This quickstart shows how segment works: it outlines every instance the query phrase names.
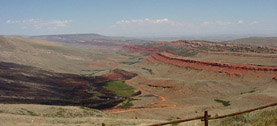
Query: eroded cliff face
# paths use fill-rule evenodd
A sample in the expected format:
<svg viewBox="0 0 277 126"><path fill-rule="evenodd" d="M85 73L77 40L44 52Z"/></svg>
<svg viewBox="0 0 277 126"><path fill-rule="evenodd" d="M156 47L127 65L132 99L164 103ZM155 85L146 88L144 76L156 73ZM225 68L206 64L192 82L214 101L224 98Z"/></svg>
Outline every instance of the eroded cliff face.
<svg viewBox="0 0 277 126"><path fill-rule="evenodd" d="M167 53L156 53L154 54L145 61L152 63L161 62L168 64L177 66L181 67L190 68L198 70L208 70L226 73L232 75L243 75L248 73L249 72L270 72L277 73L277 66L266 66L250 65L246 64L228 63L216 62L210 61L198 60L187 58L181 57L177 57Z"/></svg>

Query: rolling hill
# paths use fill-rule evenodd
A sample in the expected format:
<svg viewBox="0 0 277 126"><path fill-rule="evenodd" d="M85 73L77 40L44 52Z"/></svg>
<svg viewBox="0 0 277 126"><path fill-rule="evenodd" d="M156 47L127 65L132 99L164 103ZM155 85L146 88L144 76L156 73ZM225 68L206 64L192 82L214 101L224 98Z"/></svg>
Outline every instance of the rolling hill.
<svg viewBox="0 0 277 126"><path fill-rule="evenodd" d="M230 113L255 107L270 103L276 101L277 55L276 56L277 48L273 46L264 46L260 47L247 45L199 41L185 40L138 44L104 40L100 40L102 36L96 35L98 40L90 40L91 38L77 35L77 36L65 37L64 42L52 42L34 39L18 37L0 37L0 81L5 84L0 89L10 89L1 91L6 98L16 98L20 96L13 92L17 91L25 97L31 99L29 103L39 104L43 104L44 100L39 100L39 95L42 98L54 97L51 103L56 103L53 100L57 99L68 105L80 105L85 104L87 99L91 99L88 104L95 105L93 101L103 102L104 113L115 113L122 116L130 118L169 120L199 116L203 111L208 110L211 115L221 115L225 113ZM108 100L104 98L109 98L111 101L120 100L121 104L115 105L110 105ZM84 43L85 46L74 46L66 43L72 41L74 45ZM34 101L29 97L33 95L37 95ZM20 103L26 103L26 101L20 99ZM58 101L55 105L61 105ZM136 95L129 95L135 92ZM15 103L11 101L8 103Z"/></svg>
<svg viewBox="0 0 277 126"><path fill-rule="evenodd" d="M88 66L84 64L104 60L107 58L113 56L112 52L103 53L98 50L94 50L74 47L73 46L69 46L59 43L33 39L20 37L8 37L0 36L0 60L2 61L9 62L37 67L58 72L73 73L81 74L87 72L85 71L99 69L92 66ZM102 52L106 49L101 49ZM104 69L110 69L108 67Z"/></svg>
<svg viewBox="0 0 277 126"><path fill-rule="evenodd" d="M277 37L248 37L250 38L234 39L236 40L227 41L227 43L232 44L242 44L246 45L261 46L277 46Z"/></svg>
<svg viewBox="0 0 277 126"><path fill-rule="evenodd" d="M79 75L58 73L47 71L37 68L29 66L14 64L15 63L0 62L0 103L10 103L35 104L58 105L76 105L89 107L94 108L108 108L116 105L123 101L122 99L116 99L114 98L116 95L103 88L104 84L109 80L103 77L87 78ZM94 95L96 94L92 92L96 92L100 95ZM109 98L109 100L106 99Z"/></svg>
<svg viewBox="0 0 277 126"><path fill-rule="evenodd" d="M143 43L148 41L140 39L135 38L125 37L119 37L107 36L96 34L65 34L63 35L49 35L31 36L30 38L38 39L42 40L46 40L50 41L59 42L70 44L75 43L83 43L88 42L92 43L97 42L116 43Z"/></svg>

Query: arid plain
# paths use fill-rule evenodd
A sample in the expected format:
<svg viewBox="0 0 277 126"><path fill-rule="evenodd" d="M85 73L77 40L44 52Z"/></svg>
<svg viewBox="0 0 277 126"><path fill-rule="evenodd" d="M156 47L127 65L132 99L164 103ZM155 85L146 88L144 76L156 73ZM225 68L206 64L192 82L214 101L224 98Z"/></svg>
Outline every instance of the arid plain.
<svg viewBox="0 0 277 126"><path fill-rule="evenodd" d="M114 38L91 34L81 35L35 36L30 38L16 37L0 37L0 80L1 84L0 95L0 109L1 125L36 125L40 123L44 125L99 125L104 122L108 125L143 125L198 116L202 115L207 109L212 116L221 115L266 105L277 101L277 47L262 43L266 38L255 38L254 45L247 43L238 44L236 40L225 42L213 42L188 40L170 41L150 41L127 38ZM277 116L276 107L268 110L273 118ZM201 121L195 121L190 123L184 123L179 125L202 125ZM248 115L254 118L259 118L262 111ZM276 124L276 120L268 118L270 123ZM30 121L22 121L24 117ZM214 122L215 126L221 123ZM253 42L253 37L248 39ZM256 43L260 39L260 45ZM275 41L270 38L270 42Z"/></svg>

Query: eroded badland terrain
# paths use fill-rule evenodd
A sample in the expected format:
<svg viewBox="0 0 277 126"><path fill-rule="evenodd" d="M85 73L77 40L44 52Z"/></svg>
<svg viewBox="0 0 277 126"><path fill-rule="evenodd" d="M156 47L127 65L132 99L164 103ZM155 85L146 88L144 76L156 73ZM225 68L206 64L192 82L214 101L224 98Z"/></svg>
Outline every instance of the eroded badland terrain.
<svg viewBox="0 0 277 126"><path fill-rule="evenodd" d="M95 35L58 35L54 36L38 36L30 38L16 37L0 37L0 125L39 125L100 125L104 122L108 125L144 125L202 115L206 109L212 116L226 114L277 102L277 47L273 46L255 45L255 46L226 43L200 41L184 40L165 42L149 42L136 39L116 38L107 38ZM271 109L272 125L277 123L274 119L277 115L276 108ZM184 123L179 125L201 125L202 121L195 121L190 123ZM262 116L263 111L254 113L253 118ZM213 125L223 125L217 122ZM28 121L23 121L25 117Z"/></svg>

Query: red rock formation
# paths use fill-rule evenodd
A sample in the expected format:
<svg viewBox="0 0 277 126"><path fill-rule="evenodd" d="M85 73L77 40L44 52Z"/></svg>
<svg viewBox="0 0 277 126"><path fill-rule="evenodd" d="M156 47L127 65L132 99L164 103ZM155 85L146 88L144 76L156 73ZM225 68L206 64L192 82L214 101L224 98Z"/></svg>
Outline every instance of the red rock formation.
<svg viewBox="0 0 277 126"><path fill-rule="evenodd" d="M151 58L147 59L148 62L155 63L155 60L158 61L173 65L183 67L190 68L198 70L209 70L227 73L233 75L241 75L245 74L249 71L270 71L277 72L277 66L265 66L251 65L245 64L229 63L225 63L208 61L198 60L187 58L179 57L169 56L169 54L161 53L156 53L152 55Z"/></svg>

